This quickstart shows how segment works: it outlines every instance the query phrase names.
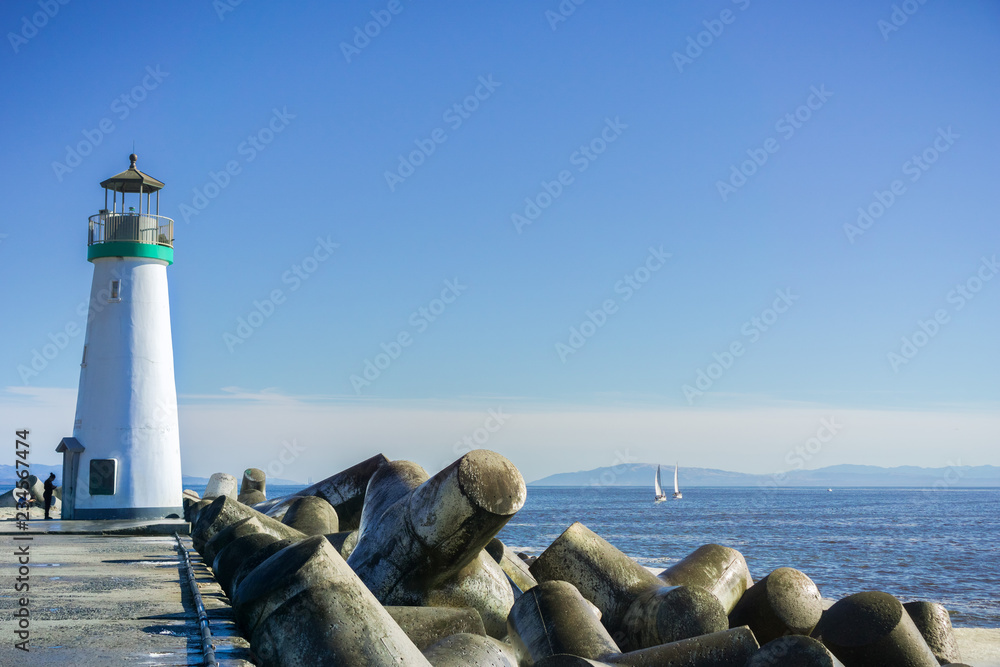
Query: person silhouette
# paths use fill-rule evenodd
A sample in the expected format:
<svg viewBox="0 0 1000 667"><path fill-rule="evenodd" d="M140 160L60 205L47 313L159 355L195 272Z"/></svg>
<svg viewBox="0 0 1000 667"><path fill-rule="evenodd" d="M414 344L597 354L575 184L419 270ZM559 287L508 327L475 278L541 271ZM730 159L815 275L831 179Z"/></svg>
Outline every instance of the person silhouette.
<svg viewBox="0 0 1000 667"><path fill-rule="evenodd" d="M53 495L55 488L54 479L55 481L55 473L50 473L50 475L46 480L44 484L43 498L44 502L45 519L50 519L49 513Z"/></svg>

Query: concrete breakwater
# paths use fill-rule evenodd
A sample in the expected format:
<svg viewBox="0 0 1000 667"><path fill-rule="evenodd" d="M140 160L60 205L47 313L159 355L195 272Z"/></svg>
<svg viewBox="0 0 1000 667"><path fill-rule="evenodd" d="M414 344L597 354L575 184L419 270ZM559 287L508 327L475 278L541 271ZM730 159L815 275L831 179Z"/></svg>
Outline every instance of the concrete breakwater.
<svg viewBox="0 0 1000 667"><path fill-rule="evenodd" d="M214 475L203 498L185 491L185 513L192 526L192 540L231 601L237 622L262 665L435 665L607 665L721 667L777 665L868 666L961 664L947 611L933 602L903 604L886 593L862 592L843 598L824 611L820 592L806 574L784 566L755 581L743 556L735 549L707 543L657 576L578 522L571 524L537 559L514 553L495 537L524 504L527 489L518 470L500 454L476 449L432 476L417 464L374 456L289 497L267 500L263 472L247 469L239 489L232 475Z"/></svg>

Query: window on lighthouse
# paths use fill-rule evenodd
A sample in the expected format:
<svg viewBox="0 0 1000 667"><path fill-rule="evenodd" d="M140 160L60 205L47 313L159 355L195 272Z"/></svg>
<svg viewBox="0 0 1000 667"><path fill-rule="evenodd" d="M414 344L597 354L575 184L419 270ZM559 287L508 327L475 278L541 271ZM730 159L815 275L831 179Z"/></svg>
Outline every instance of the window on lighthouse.
<svg viewBox="0 0 1000 667"><path fill-rule="evenodd" d="M117 463L117 459L94 459L90 461L90 472L89 487L90 495L114 495L116 491Z"/></svg>
<svg viewBox="0 0 1000 667"><path fill-rule="evenodd" d="M120 280L111 280L110 292L109 301L121 301L120 290Z"/></svg>

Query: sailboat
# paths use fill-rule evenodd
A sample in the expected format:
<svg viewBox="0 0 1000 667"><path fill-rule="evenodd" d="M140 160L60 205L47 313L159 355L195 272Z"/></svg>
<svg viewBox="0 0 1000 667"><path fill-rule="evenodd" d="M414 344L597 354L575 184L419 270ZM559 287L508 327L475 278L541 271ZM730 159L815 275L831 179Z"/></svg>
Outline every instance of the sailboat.
<svg viewBox="0 0 1000 667"><path fill-rule="evenodd" d="M674 481L674 488L673 499L682 499L683 495L679 490L678 479L678 466L679 465L675 464Z"/></svg>
<svg viewBox="0 0 1000 667"><path fill-rule="evenodd" d="M658 465L654 480L654 490L655 494L654 501L658 502L666 499L666 495L663 491L661 486L660 475L660 466Z"/></svg>

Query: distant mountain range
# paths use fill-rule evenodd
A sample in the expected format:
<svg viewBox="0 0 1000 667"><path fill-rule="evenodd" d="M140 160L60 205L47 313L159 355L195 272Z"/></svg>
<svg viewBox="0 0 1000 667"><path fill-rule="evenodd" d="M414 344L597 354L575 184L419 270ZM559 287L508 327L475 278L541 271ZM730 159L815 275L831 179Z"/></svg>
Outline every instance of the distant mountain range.
<svg viewBox="0 0 1000 667"><path fill-rule="evenodd" d="M702 468L681 468L679 474L681 490L687 487L753 487L757 486L806 487L938 487L957 488L980 487L1000 487L1000 466L959 466L947 468L925 468L913 466L902 466L889 468L863 465L837 465L813 470L794 470L779 474L749 474ZM657 464L634 463L577 472L556 474L531 482L529 486L652 486ZM665 488L672 485L673 466L662 466L661 479Z"/></svg>

